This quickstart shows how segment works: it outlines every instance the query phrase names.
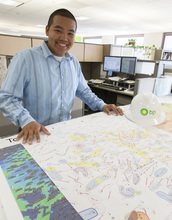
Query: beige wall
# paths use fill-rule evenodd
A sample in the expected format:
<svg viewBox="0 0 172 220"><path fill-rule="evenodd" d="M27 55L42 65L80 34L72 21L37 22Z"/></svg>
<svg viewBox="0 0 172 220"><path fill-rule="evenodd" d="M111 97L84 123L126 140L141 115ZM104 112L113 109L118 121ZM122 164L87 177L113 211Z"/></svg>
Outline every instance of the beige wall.
<svg viewBox="0 0 172 220"><path fill-rule="evenodd" d="M4 55L8 55L12 56L17 52L25 49L31 47L31 40L29 38L25 38L12 36L0 36L0 54Z"/></svg>

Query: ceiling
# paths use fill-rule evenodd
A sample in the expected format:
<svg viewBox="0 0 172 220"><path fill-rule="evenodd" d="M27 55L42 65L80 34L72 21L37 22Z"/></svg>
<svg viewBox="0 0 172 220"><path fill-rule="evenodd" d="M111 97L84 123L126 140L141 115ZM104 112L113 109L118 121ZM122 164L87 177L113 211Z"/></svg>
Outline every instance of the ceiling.
<svg viewBox="0 0 172 220"><path fill-rule="evenodd" d="M77 36L85 37L94 36L105 36L118 35L151 33L160 32L172 32L172 0L16 0L16 6L2 4L2 0L0 0L0 34L4 34L28 36L36 36L41 37L45 36L45 27L50 14L55 10L61 8L65 8L71 11L77 19L78 25ZM12 0L5 0L6 3ZM84 18L85 16L85 20L80 20Z"/></svg>

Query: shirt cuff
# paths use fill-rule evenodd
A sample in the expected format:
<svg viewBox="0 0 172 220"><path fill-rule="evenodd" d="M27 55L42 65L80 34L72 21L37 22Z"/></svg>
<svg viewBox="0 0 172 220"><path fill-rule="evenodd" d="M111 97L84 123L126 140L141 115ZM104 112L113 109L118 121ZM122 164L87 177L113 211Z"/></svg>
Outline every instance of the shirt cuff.
<svg viewBox="0 0 172 220"><path fill-rule="evenodd" d="M98 109L102 111L104 106L107 104L105 102L101 102L98 106Z"/></svg>
<svg viewBox="0 0 172 220"><path fill-rule="evenodd" d="M19 119L19 123L21 128L25 127L26 125L33 121L35 121L29 114L26 114L22 115Z"/></svg>

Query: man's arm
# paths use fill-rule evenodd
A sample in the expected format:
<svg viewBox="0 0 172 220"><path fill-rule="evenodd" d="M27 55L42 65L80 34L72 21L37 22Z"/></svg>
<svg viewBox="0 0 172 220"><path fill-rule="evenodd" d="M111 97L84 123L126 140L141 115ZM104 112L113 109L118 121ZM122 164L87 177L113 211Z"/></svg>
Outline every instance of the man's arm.
<svg viewBox="0 0 172 220"><path fill-rule="evenodd" d="M19 140L22 136L23 138L23 143L27 143L31 144L35 136L38 142L40 141L40 137L39 132L42 131L47 134L49 134L49 133L45 127L37 123L27 110L27 109L24 108L22 104L24 87L26 86L29 81L27 73L27 67L28 65L25 60L23 55L21 57L19 53L18 55L14 57L8 68L2 87L0 91L0 109L5 117L6 117L14 124L22 128L22 130L18 136L17 135L17 140Z"/></svg>

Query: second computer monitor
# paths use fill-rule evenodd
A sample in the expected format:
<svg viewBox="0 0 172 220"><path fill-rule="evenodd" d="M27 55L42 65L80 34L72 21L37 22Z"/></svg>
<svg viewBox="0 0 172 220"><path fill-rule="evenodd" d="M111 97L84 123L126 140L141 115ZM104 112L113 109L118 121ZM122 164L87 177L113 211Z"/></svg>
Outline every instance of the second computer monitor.
<svg viewBox="0 0 172 220"><path fill-rule="evenodd" d="M126 73L124 74L133 75L134 77L135 73L135 70L137 58L135 57L122 57L121 64L121 73Z"/></svg>

